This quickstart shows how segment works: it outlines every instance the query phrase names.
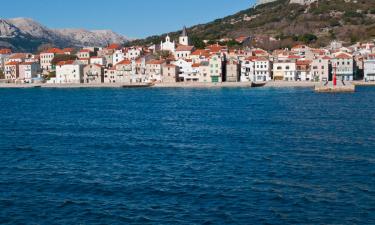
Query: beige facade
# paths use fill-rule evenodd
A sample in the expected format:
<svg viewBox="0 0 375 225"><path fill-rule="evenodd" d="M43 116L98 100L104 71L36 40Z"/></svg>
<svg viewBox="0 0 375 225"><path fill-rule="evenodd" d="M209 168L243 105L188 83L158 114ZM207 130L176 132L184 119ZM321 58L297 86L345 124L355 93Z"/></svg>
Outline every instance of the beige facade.
<svg viewBox="0 0 375 225"><path fill-rule="evenodd" d="M86 65L83 70L83 82L86 83L94 84L103 83L104 81L104 70L102 66L101 65L93 64L88 64L90 65Z"/></svg>
<svg viewBox="0 0 375 225"><path fill-rule="evenodd" d="M237 60L230 59L226 64L226 81L229 82L237 82L239 81L240 73L240 65Z"/></svg>
<svg viewBox="0 0 375 225"><path fill-rule="evenodd" d="M176 66L171 64L165 64L167 65L163 65L162 70L162 82L167 83L174 83L178 81L179 69L180 68Z"/></svg>

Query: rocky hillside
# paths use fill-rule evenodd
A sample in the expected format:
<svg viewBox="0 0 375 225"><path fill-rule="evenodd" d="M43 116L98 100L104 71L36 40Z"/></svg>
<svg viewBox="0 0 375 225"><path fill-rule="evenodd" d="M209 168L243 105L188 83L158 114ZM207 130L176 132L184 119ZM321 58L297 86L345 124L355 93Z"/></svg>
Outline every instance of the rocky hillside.
<svg viewBox="0 0 375 225"><path fill-rule="evenodd" d="M110 43L123 43L127 42L127 38L109 30L100 30L90 31L82 29L50 29L31 19L23 18L17 18L13 19L0 19L0 47L8 47L20 51L36 51L39 46L43 44L50 43L59 47L71 47L94 46L104 46Z"/></svg>
<svg viewBox="0 0 375 225"><path fill-rule="evenodd" d="M258 37L251 44L269 49L289 46L298 42L303 42L314 45L320 46L325 45L332 40L337 39L344 41L348 43L367 40L375 38L375 0L321 0L308 6L294 4L290 4L290 0L277 0L277 1L255 6L232 15L206 24L195 25L187 30L194 39L209 40L217 40L223 38L235 38L243 35L247 36ZM134 44L157 43L167 34L150 37L143 40L137 40ZM177 37L180 31L169 33L173 38ZM276 39L275 41L269 41L269 37Z"/></svg>

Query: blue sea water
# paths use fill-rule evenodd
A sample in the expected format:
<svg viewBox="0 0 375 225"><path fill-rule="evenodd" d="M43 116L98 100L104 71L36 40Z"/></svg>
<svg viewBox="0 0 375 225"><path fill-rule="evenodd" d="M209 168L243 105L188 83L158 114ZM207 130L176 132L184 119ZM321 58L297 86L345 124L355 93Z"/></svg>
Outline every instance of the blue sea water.
<svg viewBox="0 0 375 225"><path fill-rule="evenodd" d="M274 89L270 88L258 89L0 89L0 224L375 224L375 88L362 87L354 94L314 94L311 89L296 88Z"/></svg>

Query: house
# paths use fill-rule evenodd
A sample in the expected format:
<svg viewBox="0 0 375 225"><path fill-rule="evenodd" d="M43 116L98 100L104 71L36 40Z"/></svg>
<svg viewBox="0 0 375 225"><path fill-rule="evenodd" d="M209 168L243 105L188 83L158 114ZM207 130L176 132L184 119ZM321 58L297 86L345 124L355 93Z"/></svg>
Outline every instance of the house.
<svg viewBox="0 0 375 225"><path fill-rule="evenodd" d="M83 65L77 61L71 60L67 61L64 61L57 63L56 68L56 83L66 84L70 83L71 84L83 83L83 69L84 65Z"/></svg>
<svg viewBox="0 0 375 225"><path fill-rule="evenodd" d="M125 58L125 53L121 50L116 50L113 54L113 65L115 65L124 60Z"/></svg>
<svg viewBox="0 0 375 225"><path fill-rule="evenodd" d="M115 65L117 77L118 77L118 82L129 83L131 82L131 75L135 73L135 63L133 67L133 65L132 61L125 59Z"/></svg>
<svg viewBox="0 0 375 225"><path fill-rule="evenodd" d="M61 54L60 55L66 54L65 53L65 52L58 48L50 48L52 49L48 49L48 50L41 53L40 54L40 64L42 69L46 71L51 71L55 69L51 62L52 62L53 58L54 60L55 55Z"/></svg>
<svg viewBox="0 0 375 225"><path fill-rule="evenodd" d="M179 67L175 65L171 64L164 64L162 67L162 82L165 83L174 83L178 81L179 79Z"/></svg>
<svg viewBox="0 0 375 225"><path fill-rule="evenodd" d="M324 81L329 81L330 67L330 62L331 58L327 56L323 56L325 57L318 57L313 59L311 67L311 75L313 80L316 81L321 81L326 82Z"/></svg>
<svg viewBox="0 0 375 225"><path fill-rule="evenodd" d="M297 79L297 74L296 61L294 60L288 59L286 60L276 60L273 64L273 79L276 80L292 81L296 81Z"/></svg>
<svg viewBox="0 0 375 225"><path fill-rule="evenodd" d="M367 81L375 81L375 54L370 54L364 62L364 80Z"/></svg>
<svg viewBox="0 0 375 225"><path fill-rule="evenodd" d="M40 64L35 62L25 62L19 64L19 80L21 80L25 83L32 83L32 79L37 77L40 68Z"/></svg>
<svg viewBox="0 0 375 225"><path fill-rule="evenodd" d="M209 58L210 76L211 80L212 83L216 83L224 81L223 80L222 61L220 56L216 54Z"/></svg>
<svg viewBox="0 0 375 225"><path fill-rule="evenodd" d="M131 48L127 48L125 52L125 58L129 60L134 60L138 58L142 55L143 49L140 47L129 47Z"/></svg>
<svg viewBox="0 0 375 225"><path fill-rule="evenodd" d="M9 62L5 64L4 73L5 75L5 79L15 81L19 76L19 62L15 61L11 62Z"/></svg>
<svg viewBox="0 0 375 225"><path fill-rule="evenodd" d="M193 71L197 69L195 68L194 70L192 66L193 65L192 60L186 59L179 59L171 63L175 65L179 68L179 74L178 79L179 77L178 81L183 82L187 81L189 78L190 82L192 78L191 75L195 72Z"/></svg>
<svg viewBox="0 0 375 225"><path fill-rule="evenodd" d="M185 58L185 59L190 57L190 55L194 50L194 46L183 45L179 45L176 49L174 53L175 58L178 59Z"/></svg>
<svg viewBox="0 0 375 225"><path fill-rule="evenodd" d="M210 71L210 66L208 61L202 61L201 63L200 61L199 72L199 82L205 83L210 82L211 82Z"/></svg>
<svg viewBox="0 0 375 225"><path fill-rule="evenodd" d="M261 82L270 81L271 79L271 65L270 61L266 58L262 57L256 57L252 56L242 61L241 68L241 74L240 81L243 82Z"/></svg>
<svg viewBox="0 0 375 225"><path fill-rule="evenodd" d="M78 51L76 55L77 55L78 59L82 60L83 59L89 59L92 55L93 57L94 53L88 49L82 49Z"/></svg>
<svg viewBox="0 0 375 225"><path fill-rule="evenodd" d="M239 61L236 60L232 58L226 62L226 82L238 82L240 77L240 65Z"/></svg>
<svg viewBox="0 0 375 225"><path fill-rule="evenodd" d="M354 78L354 60L352 55L348 53L342 52L337 52L339 53L335 54L332 60L332 73L333 75L336 71L337 80L348 81L352 81Z"/></svg>
<svg viewBox="0 0 375 225"><path fill-rule="evenodd" d="M104 82L104 68L101 66L103 65L95 64L90 64L83 67L83 83L94 84L99 84Z"/></svg>
<svg viewBox="0 0 375 225"><path fill-rule="evenodd" d="M4 70L5 60L7 58L10 56L12 52L11 49L0 49L0 70L4 71L2 70Z"/></svg>
<svg viewBox="0 0 375 225"><path fill-rule="evenodd" d="M90 64L97 64L102 66L106 66L107 65L106 60L106 58L102 56L92 56L89 61L90 61Z"/></svg>
<svg viewBox="0 0 375 225"><path fill-rule="evenodd" d="M162 81L162 68L165 63L164 60L153 60L146 62L146 82L153 82L158 81L158 82Z"/></svg>
<svg viewBox="0 0 375 225"><path fill-rule="evenodd" d="M104 70L104 83L121 83L122 81L122 77L118 77L117 74L116 68L114 67L110 67L112 68L108 68Z"/></svg>
<svg viewBox="0 0 375 225"><path fill-rule="evenodd" d="M304 81L312 81L311 66L312 62L311 60L301 59L296 61L297 79L297 80Z"/></svg>

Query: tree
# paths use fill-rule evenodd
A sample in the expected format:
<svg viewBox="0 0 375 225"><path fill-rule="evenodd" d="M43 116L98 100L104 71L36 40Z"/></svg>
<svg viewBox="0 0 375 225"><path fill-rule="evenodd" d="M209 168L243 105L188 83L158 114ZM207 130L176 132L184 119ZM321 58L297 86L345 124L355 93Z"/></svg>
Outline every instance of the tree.
<svg viewBox="0 0 375 225"><path fill-rule="evenodd" d="M63 54L59 55L55 55L55 56L51 62L52 65L55 65L60 62L65 61L72 60L76 60L77 58L78 57L74 55L70 55Z"/></svg>
<svg viewBox="0 0 375 225"><path fill-rule="evenodd" d="M230 40L225 44L229 47L234 47L242 45L241 44L235 40L233 39Z"/></svg>
<svg viewBox="0 0 375 225"><path fill-rule="evenodd" d="M171 56L171 52L169 51L161 50L163 51L158 51L154 54L156 58L161 59L166 59L170 57Z"/></svg>
<svg viewBox="0 0 375 225"><path fill-rule="evenodd" d="M203 49L207 46L206 45L203 41L203 40L197 37L192 37L191 40L192 45L196 48L199 49Z"/></svg>

